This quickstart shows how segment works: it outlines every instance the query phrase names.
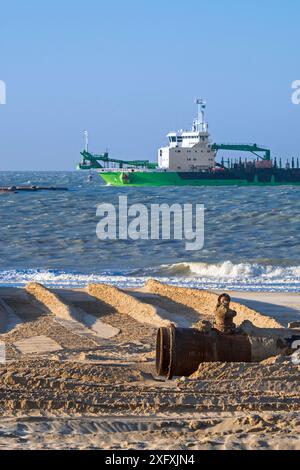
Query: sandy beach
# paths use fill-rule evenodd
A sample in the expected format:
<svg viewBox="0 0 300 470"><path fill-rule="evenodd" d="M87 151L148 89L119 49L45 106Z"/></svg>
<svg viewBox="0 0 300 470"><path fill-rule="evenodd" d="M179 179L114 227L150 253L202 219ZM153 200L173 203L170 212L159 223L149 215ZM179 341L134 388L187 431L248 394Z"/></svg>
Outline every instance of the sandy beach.
<svg viewBox="0 0 300 470"><path fill-rule="evenodd" d="M155 374L155 344L157 328L172 323L184 327L191 327L201 320L211 320L218 293L170 286L151 280L141 289L122 290L108 285L90 285L83 289L48 289L38 284L29 284L26 289L0 288L1 331L0 340L6 347L6 363L0 365L0 449L274 449L300 449L300 395L299 378L300 366L293 363L290 357L279 356L270 358L260 363L202 363L191 377L178 377L169 382ZM247 319L262 330L287 329L288 323L300 320L300 294L231 292L238 325Z"/></svg>

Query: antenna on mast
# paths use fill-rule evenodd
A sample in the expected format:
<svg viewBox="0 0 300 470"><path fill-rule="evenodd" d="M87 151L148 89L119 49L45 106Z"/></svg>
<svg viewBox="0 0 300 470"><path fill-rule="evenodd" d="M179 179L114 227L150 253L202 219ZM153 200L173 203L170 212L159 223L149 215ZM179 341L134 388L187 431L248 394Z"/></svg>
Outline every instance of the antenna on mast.
<svg viewBox="0 0 300 470"><path fill-rule="evenodd" d="M200 98L196 98L195 100L195 104L197 104L198 110L198 115L197 119L194 124L198 132L206 132L207 130L207 126L205 122L205 117L206 101Z"/></svg>
<svg viewBox="0 0 300 470"><path fill-rule="evenodd" d="M89 139L89 135L87 130L84 130L84 137L85 147L85 151L88 152Z"/></svg>

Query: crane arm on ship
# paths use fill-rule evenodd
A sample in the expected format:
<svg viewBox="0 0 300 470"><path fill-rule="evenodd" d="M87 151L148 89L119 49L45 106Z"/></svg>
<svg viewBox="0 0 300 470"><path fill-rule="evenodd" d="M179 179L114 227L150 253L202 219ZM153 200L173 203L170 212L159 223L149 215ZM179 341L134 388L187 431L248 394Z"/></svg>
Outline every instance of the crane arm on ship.
<svg viewBox="0 0 300 470"><path fill-rule="evenodd" d="M105 164L113 163L117 163L121 169L123 165L131 167L137 167L141 168L154 169L158 167L157 163L150 162L149 160L135 160L129 161L112 158L109 158L109 155L106 151L104 154L96 155L84 150L81 154L83 158L81 163L78 165L78 169L84 169L88 170L95 169L101 169L105 168Z"/></svg>
<svg viewBox="0 0 300 470"><path fill-rule="evenodd" d="M225 150L240 151L244 151L249 152L262 159L263 160L270 160L271 158L271 153L270 149L265 148L257 145L258 144L216 144L216 143L212 145L212 149L215 150ZM259 153L264 153L264 155L259 155Z"/></svg>

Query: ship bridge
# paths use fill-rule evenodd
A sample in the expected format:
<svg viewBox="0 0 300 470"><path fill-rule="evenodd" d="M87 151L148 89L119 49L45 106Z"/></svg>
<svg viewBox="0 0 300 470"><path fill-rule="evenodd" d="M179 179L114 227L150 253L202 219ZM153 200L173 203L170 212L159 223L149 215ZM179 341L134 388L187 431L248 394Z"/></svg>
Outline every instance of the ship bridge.
<svg viewBox="0 0 300 470"><path fill-rule="evenodd" d="M166 135L169 141L169 148L174 148L178 147L187 148L191 148L198 144L210 144L208 129L208 124L204 118L204 111L206 107L206 102L201 99L196 99L195 103L197 104L198 108L198 114L197 118L193 120L192 130L181 130L177 132L171 132Z"/></svg>
<svg viewBox="0 0 300 470"><path fill-rule="evenodd" d="M211 148L211 142L208 130L208 125L204 118L204 111L206 107L205 101L197 98L196 103L198 106L198 116L193 122L192 129L183 131L171 132L167 135L169 142L169 147L161 147L158 152L158 165L160 169L172 171L201 171L215 166L215 157L216 151Z"/></svg>
<svg viewBox="0 0 300 470"><path fill-rule="evenodd" d="M169 145L171 148L178 147L185 147L190 148L199 143L204 142L209 143L209 133L205 132L181 131L179 132L170 132L167 136L169 141Z"/></svg>

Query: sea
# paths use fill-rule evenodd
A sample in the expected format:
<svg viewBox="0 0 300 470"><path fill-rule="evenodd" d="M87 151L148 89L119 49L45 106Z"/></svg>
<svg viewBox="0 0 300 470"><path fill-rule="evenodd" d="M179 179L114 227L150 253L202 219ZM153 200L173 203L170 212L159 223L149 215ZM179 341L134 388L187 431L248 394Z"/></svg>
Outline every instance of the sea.
<svg viewBox="0 0 300 470"><path fill-rule="evenodd" d="M19 185L46 185L67 187L68 191L56 191L0 193L0 286L22 286L31 281L40 282L49 287L82 287L91 282L108 283L121 287L140 287L151 277L173 285L210 289L260 291L279 291L300 292L300 188L291 186L277 187L149 187L143 188L106 186L97 173L91 173L91 181L87 172L60 172L0 172L0 186ZM205 209L204 244L203 249L187 251L185 240L99 240L96 233L99 217L96 213L98 205L105 203L113 204L118 208L119 196L127 196L129 205L138 203L150 208L152 204L203 204Z"/></svg>

